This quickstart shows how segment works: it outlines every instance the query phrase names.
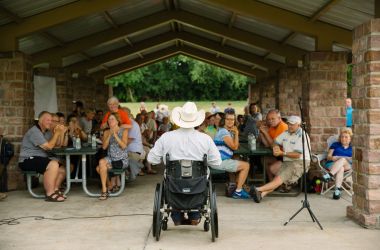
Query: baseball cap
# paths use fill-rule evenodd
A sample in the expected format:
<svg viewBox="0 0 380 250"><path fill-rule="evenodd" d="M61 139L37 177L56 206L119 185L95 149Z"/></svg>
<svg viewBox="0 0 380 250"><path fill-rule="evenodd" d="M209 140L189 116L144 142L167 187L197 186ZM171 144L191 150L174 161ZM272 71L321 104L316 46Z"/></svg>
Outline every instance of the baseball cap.
<svg viewBox="0 0 380 250"><path fill-rule="evenodd" d="M301 118L298 116L291 115L293 116L289 116L287 120L288 123L293 124L301 124Z"/></svg>

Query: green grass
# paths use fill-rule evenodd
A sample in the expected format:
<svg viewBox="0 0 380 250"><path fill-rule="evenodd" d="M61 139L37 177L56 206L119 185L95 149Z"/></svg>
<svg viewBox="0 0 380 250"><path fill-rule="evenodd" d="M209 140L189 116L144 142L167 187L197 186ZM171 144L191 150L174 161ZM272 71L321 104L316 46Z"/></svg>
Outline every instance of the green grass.
<svg viewBox="0 0 380 250"><path fill-rule="evenodd" d="M231 102L232 106L235 110L237 114L243 114L244 112L244 106L246 105L246 101L215 101L217 105L223 112L225 108L226 108L228 103ZM121 106L130 108L133 115L135 115L140 112L139 111L140 105L139 101L134 103L121 103ZM206 112L210 110L212 101L197 101L195 102L199 111L199 109L204 109ZM163 101L165 102L159 102L162 104L168 105L171 111L174 107L181 106L186 102L184 101L171 102L167 102ZM148 111L153 110L157 104L157 102L145 102Z"/></svg>

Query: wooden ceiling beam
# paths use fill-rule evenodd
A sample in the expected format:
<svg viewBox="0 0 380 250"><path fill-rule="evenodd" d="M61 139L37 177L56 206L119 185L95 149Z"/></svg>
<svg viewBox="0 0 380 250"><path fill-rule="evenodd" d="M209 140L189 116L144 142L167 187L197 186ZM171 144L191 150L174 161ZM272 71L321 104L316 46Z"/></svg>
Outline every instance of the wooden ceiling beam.
<svg viewBox="0 0 380 250"><path fill-rule="evenodd" d="M228 0L208 0L212 3L223 8L245 16L251 16L270 24L281 27L283 27L295 32L304 34L318 38L322 37L323 40L330 41L331 45L335 42L349 46L352 46L352 33L351 31L334 25L319 21L311 22L308 17L289 11L267 4L257 1L236 0L232 1ZM335 0L329 5L331 9L331 4L335 3ZM321 13L323 13L322 9Z"/></svg>
<svg viewBox="0 0 380 250"><path fill-rule="evenodd" d="M113 76L133 70L162 60L166 59L178 54L179 52L178 48L177 48L173 46L173 47L161 50L147 55L143 58L139 58L113 66L114 67L109 67L107 71L98 71L91 74L93 76L98 78L98 77L103 75L104 76L108 78Z"/></svg>
<svg viewBox="0 0 380 250"><path fill-rule="evenodd" d="M118 29L112 29L94 34L65 44L65 48L52 48L32 55L33 64L38 64L46 62L50 62L54 66L61 66L61 60L63 57L78 53L103 43L119 39L128 35L169 23L174 20L180 24L189 25L206 32L230 40L241 42L265 49L275 54L286 57L286 61L290 63L295 62L302 58L306 51L287 45L281 45L276 41L253 34L249 32L234 28L226 29L225 25L215 21L183 11L166 11L142 18L126 24L120 25Z"/></svg>
<svg viewBox="0 0 380 250"><path fill-rule="evenodd" d="M108 11L103 11L103 15L105 19L113 28L117 29L118 27L118 25L111 15Z"/></svg>
<svg viewBox="0 0 380 250"><path fill-rule="evenodd" d="M32 60L34 64L38 64L48 62L54 62L53 65L59 67L62 65L61 60L62 58L70 55L75 54L93 47L98 45L104 43L114 40L120 39L128 35L161 26L170 22L175 17L174 12L170 11L164 11L153 15L138 19L132 22L120 25L118 29L111 29L93 34L70 42L65 44L67 45L63 48L53 48L32 54ZM54 65L54 63L58 64L59 65Z"/></svg>
<svg viewBox="0 0 380 250"><path fill-rule="evenodd" d="M0 41L0 51L8 51L17 50L17 39L21 37L26 36L32 33L43 31L53 26L78 18L96 13L118 6L125 4L125 0L94 0L90 1L77 1L65 5L23 19L21 23L12 23L0 27L0 33L3 37Z"/></svg>
<svg viewBox="0 0 380 250"><path fill-rule="evenodd" d="M283 64L270 60L265 60L261 57L251 53L227 46L222 46L218 43L205 38L195 36L191 34L183 32L179 33L170 32L168 33L147 39L138 43L132 48L123 48L112 51L106 53L92 58L90 61L80 62L67 66L66 68L74 72L84 72L89 69L94 68L98 66L122 57L143 52L154 47L156 47L169 42L176 41L176 46L179 47L184 43L188 43L202 48L207 50L211 53L233 57L251 63L259 65L261 67L271 71L274 71L283 66Z"/></svg>

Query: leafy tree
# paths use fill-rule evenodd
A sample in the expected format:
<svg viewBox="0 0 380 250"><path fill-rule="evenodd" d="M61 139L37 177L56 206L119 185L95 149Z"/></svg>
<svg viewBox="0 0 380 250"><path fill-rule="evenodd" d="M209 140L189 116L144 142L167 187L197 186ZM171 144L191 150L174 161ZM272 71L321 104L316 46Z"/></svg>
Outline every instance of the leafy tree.
<svg viewBox="0 0 380 250"><path fill-rule="evenodd" d="M182 100L241 100L246 99L248 79L247 77L185 56L180 55L157 63L140 68L130 72L119 75L107 80L107 84L111 84L114 88L116 94L121 100L134 102L139 100L148 101L154 101L163 100L167 101Z"/></svg>

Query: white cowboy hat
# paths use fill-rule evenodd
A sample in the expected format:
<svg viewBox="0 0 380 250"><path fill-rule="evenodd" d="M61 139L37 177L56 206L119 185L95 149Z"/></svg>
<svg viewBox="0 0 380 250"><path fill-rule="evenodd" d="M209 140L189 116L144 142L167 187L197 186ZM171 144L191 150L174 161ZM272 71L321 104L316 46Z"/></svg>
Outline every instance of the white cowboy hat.
<svg viewBox="0 0 380 250"><path fill-rule="evenodd" d="M171 117L171 121L175 123L177 125L182 128L192 128L198 126L203 123L203 122L205 118L205 112L203 109L198 111L196 106L194 102L186 102L183 107L175 107L172 112Z"/></svg>

